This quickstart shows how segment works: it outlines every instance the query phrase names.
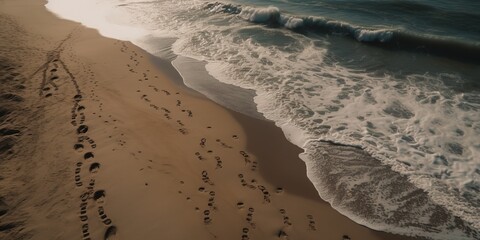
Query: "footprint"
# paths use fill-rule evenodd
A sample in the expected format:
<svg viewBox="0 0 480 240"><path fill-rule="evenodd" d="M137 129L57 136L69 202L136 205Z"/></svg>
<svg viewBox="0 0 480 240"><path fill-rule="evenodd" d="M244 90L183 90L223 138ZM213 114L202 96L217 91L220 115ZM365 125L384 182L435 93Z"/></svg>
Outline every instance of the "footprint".
<svg viewBox="0 0 480 240"><path fill-rule="evenodd" d="M82 202L80 205L80 217L82 222L86 222L88 220L87 211L87 204L86 202Z"/></svg>
<svg viewBox="0 0 480 240"><path fill-rule="evenodd" d="M96 201L102 198L105 198L106 195L104 190L98 190L94 193L93 198Z"/></svg>
<svg viewBox="0 0 480 240"><path fill-rule="evenodd" d="M199 152L195 152L195 154L199 160L204 160L205 159Z"/></svg>
<svg viewBox="0 0 480 240"><path fill-rule="evenodd" d="M270 203L271 199L270 201L270 194L267 189L263 186L262 185L258 185L258 189L261 191L264 196L264 202L269 203Z"/></svg>
<svg viewBox="0 0 480 240"><path fill-rule="evenodd" d="M98 209L98 213L101 220L105 225L110 225L112 223L111 219L109 219L105 213L104 209L101 205Z"/></svg>
<svg viewBox="0 0 480 240"><path fill-rule="evenodd" d="M94 164L93 162L90 166L89 170L91 173L95 173L98 172L99 168L100 168L100 164L96 162Z"/></svg>
<svg viewBox="0 0 480 240"><path fill-rule="evenodd" d="M94 158L94 154L92 152L88 152L84 154L84 159L87 160L91 158Z"/></svg>
<svg viewBox="0 0 480 240"><path fill-rule="evenodd" d="M307 219L309 220L309 226L310 230L315 231L316 231L316 223L313 217L313 215L307 215Z"/></svg>
<svg viewBox="0 0 480 240"><path fill-rule="evenodd" d="M210 179L208 175L208 172L206 171L202 171L202 178L203 182L213 186L214 184Z"/></svg>
<svg viewBox="0 0 480 240"><path fill-rule="evenodd" d="M243 232L242 236L242 240L248 240L249 238L248 234L249 232L249 228L246 228L246 227L242 229L242 234Z"/></svg>
<svg viewBox="0 0 480 240"><path fill-rule="evenodd" d="M78 144L78 143L74 145L74 150L80 151L81 150L85 147L84 146L83 144Z"/></svg>
<svg viewBox="0 0 480 240"><path fill-rule="evenodd" d="M90 179L89 186L88 184L87 189L91 190L92 192L94 189L95 183L95 179Z"/></svg>
<svg viewBox="0 0 480 240"><path fill-rule="evenodd" d="M238 176L240 179L241 185L244 187L248 187L252 189L255 189L256 187L254 185L250 184L249 185L245 179L244 180L244 175L242 174L238 174ZM250 182L254 183L257 181L253 180Z"/></svg>
<svg viewBox="0 0 480 240"><path fill-rule="evenodd" d="M247 218L246 216L246 220L254 229L255 227L255 225L253 221L253 214L255 210L253 210L255 209L251 207L248 209Z"/></svg>
<svg viewBox="0 0 480 240"><path fill-rule="evenodd" d="M285 231L281 230L277 233L278 238L288 238L288 235Z"/></svg>
<svg viewBox="0 0 480 240"><path fill-rule="evenodd" d="M74 100L78 102L79 101L81 101L82 97L82 96L78 94L74 96Z"/></svg>
<svg viewBox="0 0 480 240"><path fill-rule="evenodd" d="M84 125L80 125L77 129L77 133L79 134L86 133L88 130L88 126Z"/></svg>
<svg viewBox="0 0 480 240"><path fill-rule="evenodd" d="M253 161L251 167L251 171L256 171L258 164L258 162L257 161Z"/></svg>
<svg viewBox="0 0 480 240"><path fill-rule="evenodd" d="M86 222L88 220L88 216L86 215L80 215L80 219L82 222Z"/></svg>
<svg viewBox="0 0 480 240"><path fill-rule="evenodd" d="M287 225L291 226L293 224L290 221L290 220L285 209L281 209L278 211L282 214L283 218L283 222L286 226Z"/></svg>
<svg viewBox="0 0 480 240"><path fill-rule="evenodd" d="M89 143L92 148L96 148L96 145L94 140L89 137L86 137L87 142Z"/></svg>
<svg viewBox="0 0 480 240"><path fill-rule="evenodd" d="M207 138L202 138L200 142L200 146L203 148L204 148L207 140L205 139Z"/></svg>
<svg viewBox="0 0 480 240"><path fill-rule="evenodd" d="M214 205L215 203L215 193L214 191L210 191L209 193L210 197L208 200L208 205L209 207L213 207L215 209Z"/></svg>
<svg viewBox="0 0 480 240"><path fill-rule="evenodd" d="M112 240L116 239L117 232L117 228L114 226L110 226L110 228L109 226L105 232L104 239L105 240Z"/></svg>
<svg viewBox="0 0 480 240"><path fill-rule="evenodd" d="M82 231L84 240L85 238L90 239L88 238L90 234L89 231L89 227L88 223L86 223L82 225Z"/></svg>
<svg viewBox="0 0 480 240"><path fill-rule="evenodd" d="M83 182L82 184L80 175L75 175L74 180L75 178L75 184L78 188L79 187L83 186Z"/></svg>
<svg viewBox="0 0 480 240"><path fill-rule="evenodd" d="M217 162L216 167L216 169L223 168L223 164L222 166L223 162L222 163L221 158L217 156L214 157Z"/></svg>
<svg viewBox="0 0 480 240"><path fill-rule="evenodd" d="M211 218L207 216L208 217L204 217L204 222L205 224L209 224L213 221L212 220Z"/></svg>

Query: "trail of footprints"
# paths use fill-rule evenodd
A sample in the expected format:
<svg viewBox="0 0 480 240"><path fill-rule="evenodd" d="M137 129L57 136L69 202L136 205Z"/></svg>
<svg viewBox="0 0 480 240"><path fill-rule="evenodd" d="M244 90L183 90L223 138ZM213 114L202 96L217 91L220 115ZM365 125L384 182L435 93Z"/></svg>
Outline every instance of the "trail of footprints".
<svg viewBox="0 0 480 240"><path fill-rule="evenodd" d="M100 163L95 161L94 150L97 146L93 138L88 136L90 129L86 123L85 106L81 104L83 96L75 76L70 70L65 62L60 58L63 50L62 44L69 39L70 35L54 50L47 54L47 62L40 67L35 74L42 72L42 79L39 94L46 98L50 98L66 84L69 83L73 86L75 93L72 100L71 117L71 122L76 134L76 143L74 143L73 148L77 153L81 153L78 160L74 166L74 184L81 192L79 199L79 218L81 226L81 239L86 240L90 240L93 238L90 232L90 223L92 215L88 212L96 207L98 220L102 222L105 227L104 240L111 239L117 234L117 228L113 224L112 220L107 216L104 206L106 194L104 190L98 190L95 185L95 176L99 171L101 167ZM89 73L93 76L93 72Z"/></svg>
<svg viewBox="0 0 480 240"><path fill-rule="evenodd" d="M208 170L203 170L201 173L201 179L203 183L197 190L201 193L208 193L200 195L205 197L207 201L207 206L201 211L199 206L194 209L201 212L202 222L207 226L213 224L215 221L215 212L219 210L215 202L216 193L213 191L209 191L207 188L215 185L214 181ZM251 239L251 235L257 227L255 220L255 209L253 206L246 208L244 201L239 201L236 206L244 215L245 225L241 230L240 235L240 239L245 240ZM250 190L258 190L260 192L263 199L263 204L269 204L272 200L272 196L267 187L259 183L254 179L249 179L246 174L240 172L237 176L242 186ZM207 163L210 159L209 156L214 152L211 150L207 150L210 142L214 144L219 141L210 141L206 138L201 138L199 141L199 147L198 151L194 153L195 158L200 161ZM288 236L287 232L293 224L285 209L282 208L278 210L280 212L283 224L277 234L279 238ZM248 153L244 151L240 151L240 156L239 160L243 160L246 165L246 170L255 173L256 167L252 168L254 160L250 157ZM305 216L308 223L307 230L312 231L316 231L315 221L313 215L309 215ZM213 159L218 162L214 171L222 171L218 166L219 160L221 164L220 156L214 155ZM277 187L274 192L279 196L285 190L281 187ZM238 139L238 135L234 135L232 139ZM191 198L187 196L187 200L191 200Z"/></svg>
<svg viewBox="0 0 480 240"><path fill-rule="evenodd" d="M106 194L105 190L97 190L95 186L95 175L99 172L101 165L100 163L95 161L95 157L94 153L89 151L83 154L83 159L76 164L75 174L76 186L82 187L81 174L82 166L87 164L88 174L83 174L88 179L88 183L84 187L83 192L80 197L81 201L80 206L80 219L82 223L82 236L84 240L91 239L89 228L87 209L91 203L93 209L96 207L98 219L106 226L104 237L104 239L109 239L116 235L117 229L113 224L112 220L106 215L104 206ZM96 149L97 145L93 139L87 135L90 129L85 123L86 119L84 113L85 107L81 105L82 97L80 89L76 89L78 94L74 96L74 106L72 110L72 125L76 128L77 138L77 142L74 146L82 145L82 149L87 148L86 145L92 150Z"/></svg>
<svg viewBox="0 0 480 240"><path fill-rule="evenodd" d="M94 153L89 151L84 153L82 157L84 159L76 163L75 176L76 186L81 187L84 185L81 181L81 174L82 166L85 165L88 170L88 174L83 174L88 180L86 186L83 187L83 192L80 197L81 201L80 206L80 219L82 223L82 236L84 240L91 239L88 220L87 209L91 203L92 208L97 208L98 218L106 227L104 239L108 239L116 235L117 228L113 224L112 220L106 215L104 207L106 192L103 190L97 190L95 186L95 175L100 171L101 165L100 163L95 161L95 157ZM97 146L94 140L87 135L89 128L85 123L85 118L83 114L78 114L79 110L83 113L84 107L80 105L82 98L80 94L79 94L74 97L74 103L76 111L72 111L72 125L77 126L76 122L81 125L76 128L77 138L77 142L74 146L83 145L88 145L88 148L94 150Z"/></svg>
<svg viewBox="0 0 480 240"><path fill-rule="evenodd" d="M195 198L195 201L187 194L185 199L199 205L194 208L201 216L201 220L206 227L215 223L215 213L220 210L216 202L216 192L212 190L216 183L214 182L215 171L221 171L228 166L228 161L243 161L245 168L245 173L238 173L239 184L245 188L251 194L258 194L259 198L263 199L263 204L273 207L270 203L275 200L276 197L280 197L284 189L280 187L275 189L276 196L274 198L265 185L258 182L253 178L247 177L257 175L258 164L257 160L249 155L245 150L235 150L234 145L223 139L217 138L209 139L209 137L202 137L198 143L198 149L192 155L192 160L200 162L206 166L199 174L199 182L197 188L202 201ZM138 72L137 67L140 65L139 56L136 52L129 49L124 43L120 42L121 46L120 51L129 55L131 61L127 66L130 72L136 76L139 84L145 84L147 90L135 90L139 97L147 106L158 112L167 121L178 127L178 133L185 135L189 135L188 122L183 122L180 118L187 117L187 119L195 118L194 112L182 101L179 93L173 93L166 89L162 89L155 85L155 81L150 81L159 77L157 76L151 76L148 70L142 73ZM241 229L239 238L243 240L249 240L257 227L254 221L255 211L254 205L246 208L246 204L241 200L236 203L240 214L244 216L245 225ZM293 225L285 209L278 209L284 226L279 226L278 237L284 237L288 236L286 231ZM110 226L106 231L106 235L111 233L115 233L116 229L108 218L101 203L98 208L98 216L104 221L105 225ZM237 151L239 154L238 158L225 161L221 155L214 152L217 147L230 151ZM313 215L307 215L306 219L309 225L305 227L312 231L316 231L315 222ZM88 195L96 201L105 197L105 192L98 192ZM155 99L162 99L161 102L170 101L175 108L169 109L154 100ZM92 173L97 172L100 166L100 163L90 163L89 168ZM230 141L236 141L241 137L233 134ZM79 114L80 118L78 124L83 124L86 120ZM207 131L213 126L206 126ZM186 194L182 191L177 191L181 194ZM183 180L179 184L185 184ZM154 94L152 97L148 94ZM77 105L76 109L79 110Z"/></svg>
<svg viewBox="0 0 480 240"><path fill-rule="evenodd" d="M117 229L105 211L106 192L95 188L95 175L101 170L101 164L95 161L93 150L97 147L95 141L87 135L90 129L86 123L85 108L81 103L83 97L74 76L69 70L67 66L60 58L60 51L51 53L48 57L48 62L44 65L43 78L40 94L47 98L52 96L54 91L60 90L57 82L63 80L58 73L60 69L67 73L67 77L75 88L77 94L73 98L73 105L71 111L71 123L77 134L77 141L74 145L74 150L84 153L81 160L76 163L74 175L75 185L84 192L80 195L79 215L83 240L88 240L92 239L89 226L89 209L96 209L95 215L106 227L103 238L110 239L117 234ZM190 132L183 121L175 117L184 116L194 119L194 113L177 97L179 93L173 94L169 91L150 84L148 88L163 97L172 98L177 109L168 109L157 104L146 94L137 89L139 96L148 106L162 114L166 121L171 121L178 126L179 133L186 135ZM200 172L202 186L198 186L198 190L205 198L206 204L202 211L200 207L195 207L195 210L201 213L203 223L207 226L215 222L215 212L219 210L216 201L216 191L206 189L215 185L212 175L206 169ZM228 149L234 150L233 146L226 141L217 138L213 142L204 137L199 140L199 149L194 154L195 158L205 163L208 169L212 163L214 171L220 171L227 166L220 156L209 149L215 145ZM252 233L257 227L254 221L255 211L254 207L245 208L245 203L239 200L236 207L245 215L245 224L240 233L240 239L249 240ZM272 196L265 186L252 179L248 181L245 173L239 173L240 185L249 190L254 190L258 189L264 204L269 204L272 200ZM245 165L245 170L253 174L258 169L258 162L242 149L239 154ZM121 51L125 53L131 53L130 59L132 63L127 65L131 73L138 74L135 68L139 66L138 53L129 50L126 44L122 43ZM286 209L279 209L284 224L278 232L278 237L285 237L289 235L283 230L292 225ZM316 232L315 221L313 215L307 215L308 229ZM142 73L141 77L137 79L140 83L150 81L149 73ZM283 188L279 187L274 191L278 194L283 193ZM239 139L239 135L232 135L233 141ZM186 197L187 201L191 201L191 197ZM102 103L100 103L99 109L102 110ZM82 170L88 170L85 175ZM212 129L208 125L206 129ZM82 177L88 180L82 181ZM85 150L90 148L92 151ZM92 100L94 95L92 92Z"/></svg>

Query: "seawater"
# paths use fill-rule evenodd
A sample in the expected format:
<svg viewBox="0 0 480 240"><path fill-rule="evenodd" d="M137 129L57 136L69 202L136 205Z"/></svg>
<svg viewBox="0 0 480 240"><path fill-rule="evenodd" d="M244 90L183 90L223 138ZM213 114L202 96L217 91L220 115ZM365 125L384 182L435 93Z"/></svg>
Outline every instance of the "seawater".
<svg viewBox="0 0 480 240"><path fill-rule="evenodd" d="M196 88L212 98L241 112L249 106L243 103L253 92L254 107L266 118L275 122L291 142L306 150L300 157L307 163L308 175L322 197L331 203L337 210L358 222L374 229L397 233L427 236L436 239L478 239L480 227L480 92L480 2L471 0L451 1L414 0L410 1L300 0L245 0L218 2L194 0L161 0L149 1L127 0L49 0L47 8L61 17L77 21L97 29L104 35L132 42L154 54L162 52L157 43L165 39L173 39L171 60L184 77L195 63L217 81L237 87L210 87L210 83L199 84L200 79L185 79L187 85ZM231 91L233 98L224 101L217 95L222 91Z"/></svg>

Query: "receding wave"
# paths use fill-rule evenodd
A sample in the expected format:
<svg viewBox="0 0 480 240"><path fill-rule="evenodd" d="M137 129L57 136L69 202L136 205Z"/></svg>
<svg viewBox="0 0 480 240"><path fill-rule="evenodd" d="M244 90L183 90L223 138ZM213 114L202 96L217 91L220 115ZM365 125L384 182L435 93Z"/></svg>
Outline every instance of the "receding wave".
<svg viewBox="0 0 480 240"><path fill-rule="evenodd" d="M406 176L396 173L388 166L383 164L358 147L335 143L328 141L310 141L307 146L316 150L306 154L305 158L312 158L320 161L306 161L309 174L320 195L340 212L350 217L357 222L372 227L377 230L390 231L407 235L414 233L436 239L444 239L448 231L448 239L479 239L478 231L442 206L431 201L428 193L411 183Z"/></svg>
<svg viewBox="0 0 480 240"><path fill-rule="evenodd" d="M329 19L319 16L298 16L282 13L279 8L272 6L263 8L259 8L215 2L215 3L206 3L205 8L211 11L221 13L234 14L239 16L244 19L253 23L264 24L273 27L283 27L298 32L311 32L340 35L354 39L359 42L395 50L403 50L421 52L447 57L455 59L476 62L480 62L480 45L463 41L441 37L431 36L425 36L416 33L404 31L400 29L381 29L358 26L345 22Z"/></svg>

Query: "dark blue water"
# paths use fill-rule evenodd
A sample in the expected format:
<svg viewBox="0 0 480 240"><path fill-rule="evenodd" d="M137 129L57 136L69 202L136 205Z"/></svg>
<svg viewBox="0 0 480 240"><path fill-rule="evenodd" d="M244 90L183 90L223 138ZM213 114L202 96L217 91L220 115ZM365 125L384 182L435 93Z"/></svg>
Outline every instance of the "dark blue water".
<svg viewBox="0 0 480 240"><path fill-rule="evenodd" d="M480 62L480 1L474 1L347 1L334 1L266 0L262 1L238 0L234 2L241 4L266 7L275 6L286 16L302 19L303 23L294 25L285 24L281 19L270 19L266 20L270 25L279 20L278 24L297 31L309 31L344 35L362 42L366 42L386 48L420 52L475 62ZM360 35L361 30L377 32ZM258 19L254 22L266 21L264 19Z"/></svg>
<svg viewBox="0 0 480 240"><path fill-rule="evenodd" d="M428 35L434 37L442 37L460 40L472 44L479 45L480 37L480 1L472 0L448 1L436 1L422 0L418 1L384 0L339 1L303 0L265 0L261 1L243 0L235 0L241 4L247 4L265 6L276 6L286 12L301 16L323 16L328 18L362 26L368 28L386 28L395 29L420 35Z"/></svg>

